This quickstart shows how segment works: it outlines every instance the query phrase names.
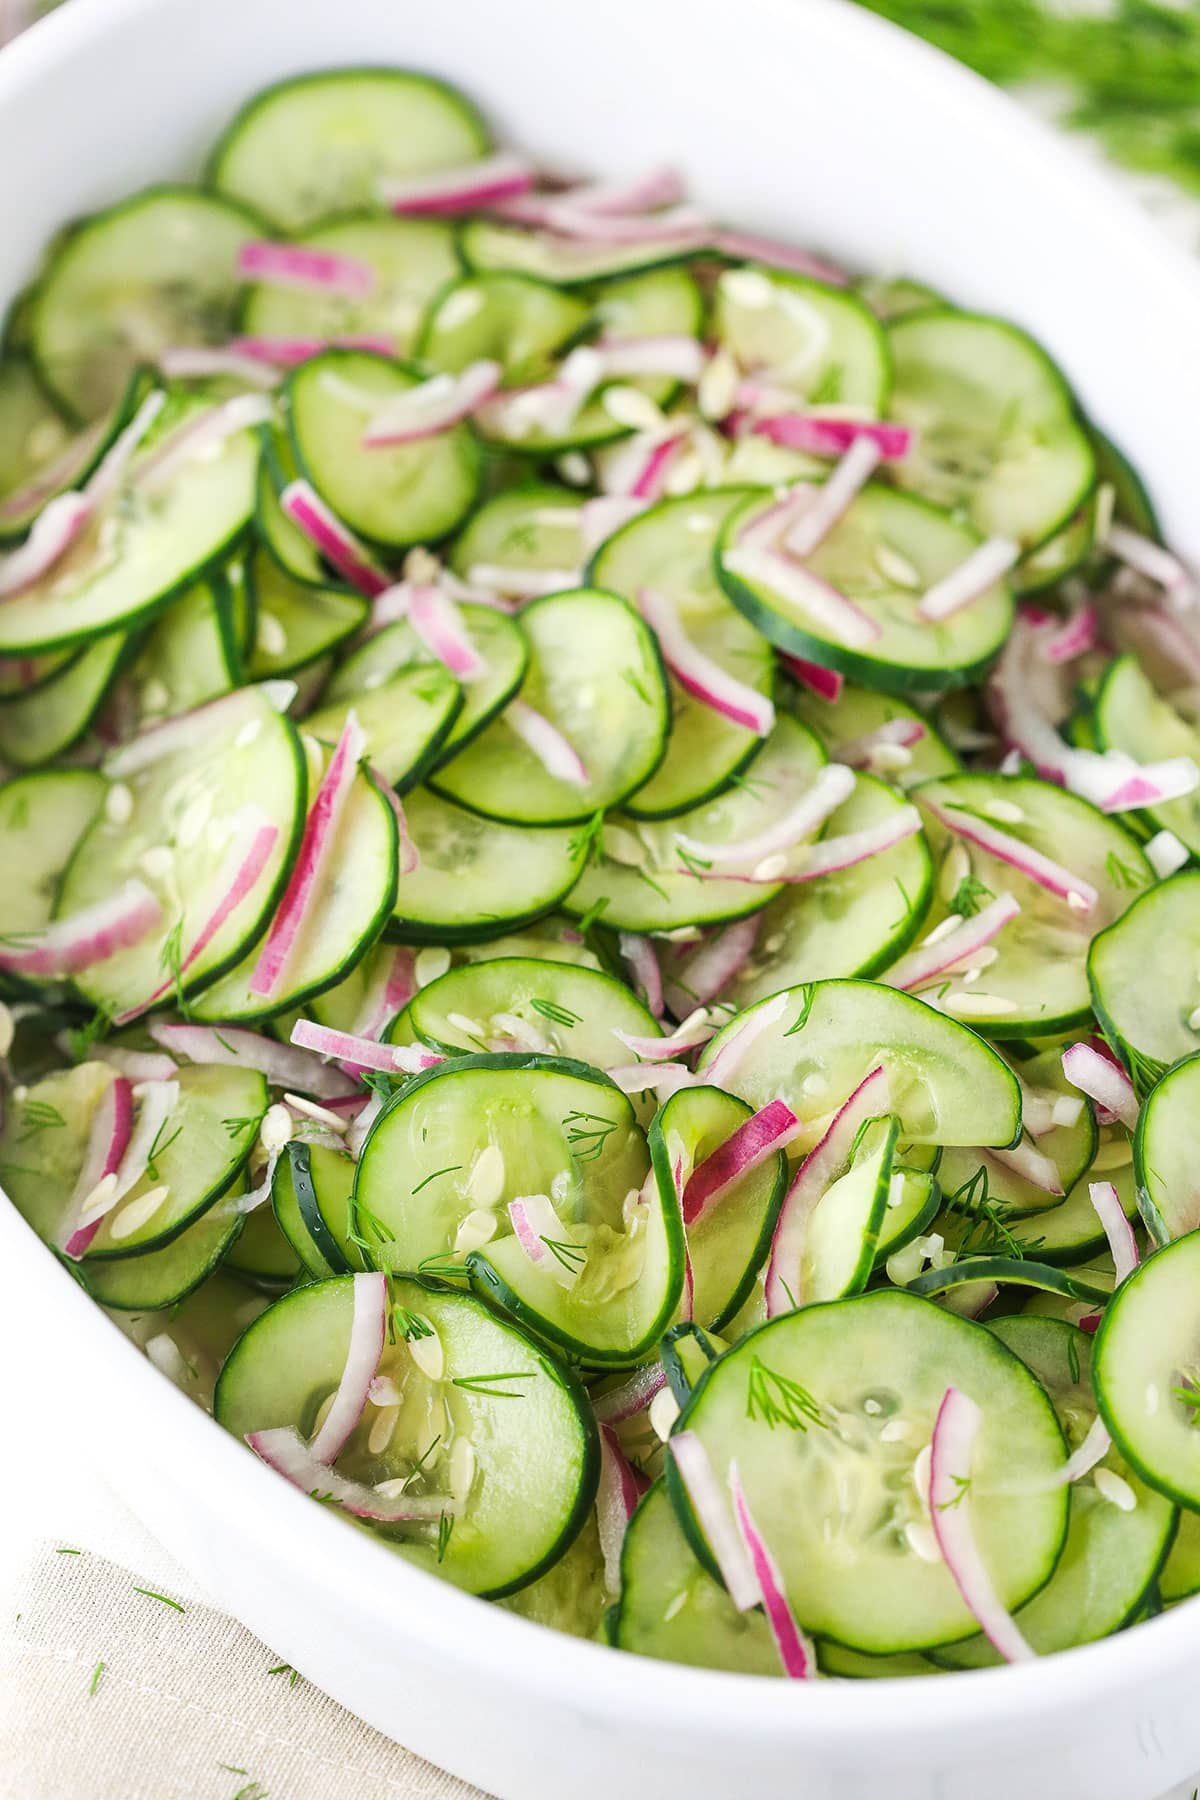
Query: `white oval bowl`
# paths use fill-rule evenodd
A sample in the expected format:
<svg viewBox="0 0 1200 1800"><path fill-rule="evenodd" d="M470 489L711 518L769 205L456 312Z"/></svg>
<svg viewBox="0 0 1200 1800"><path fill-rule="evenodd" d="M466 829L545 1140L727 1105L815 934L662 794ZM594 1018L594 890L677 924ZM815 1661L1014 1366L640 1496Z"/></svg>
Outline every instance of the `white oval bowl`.
<svg viewBox="0 0 1200 1800"><path fill-rule="evenodd" d="M1074 153L983 83L909 37L836 0L612 0L587 8L562 0L444 0L422 7L381 0L74 0L0 55L0 304L27 280L54 226L154 179L190 175L234 108L257 88L293 71L355 61L418 64L462 84L492 115L501 134L560 166L612 173L666 158L682 166L699 198L738 225L776 231L864 269L903 271L1031 328L1062 363L1094 417L1141 467L1174 545L1200 562L1194 438L1200 411L1200 281L1191 265ZM288 1487L188 1403L87 1300L8 1206L0 1205L0 1258L21 1306L0 1311L10 1380L35 1370L46 1391L78 1395L72 1411L114 1483L169 1551L226 1607L318 1685L400 1742L506 1800L667 1800L1014 1800L1149 1800L1200 1763L1200 1610L1195 1601L1119 1637L1030 1666L915 1681L779 1683L649 1662L545 1631L422 1574Z"/></svg>

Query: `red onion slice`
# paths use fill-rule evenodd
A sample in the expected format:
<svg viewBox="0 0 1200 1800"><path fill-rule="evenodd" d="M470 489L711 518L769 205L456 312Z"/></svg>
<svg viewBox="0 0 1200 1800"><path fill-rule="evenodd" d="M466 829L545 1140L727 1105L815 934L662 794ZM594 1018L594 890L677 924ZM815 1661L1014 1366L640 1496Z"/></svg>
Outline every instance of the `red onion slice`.
<svg viewBox="0 0 1200 1800"><path fill-rule="evenodd" d="M878 979L886 985L909 991L955 967L989 944L1008 922L1020 914L1020 905L1012 895L1006 893L997 897L973 917L964 919L953 931L903 957Z"/></svg>
<svg viewBox="0 0 1200 1800"><path fill-rule="evenodd" d="M659 243L701 247L709 232L709 223L701 212L689 205L678 205L653 213L600 213L565 200L554 207L551 227L554 232L568 238L617 247L646 243Z"/></svg>
<svg viewBox="0 0 1200 1800"><path fill-rule="evenodd" d="M821 1139L802 1161L787 1190L773 1236L765 1283L766 1316L773 1318L805 1304L801 1271L809 1220L829 1186L848 1164L858 1131L868 1120L886 1114L890 1099L890 1084L887 1069L878 1064L865 1076L836 1113Z"/></svg>
<svg viewBox="0 0 1200 1800"><path fill-rule="evenodd" d="M842 457L857 445L869 443L875 450L875 463L901 461L908 455L914 434L906 427L879 422L839 418L817 414L787 413L755 418L751 430L778 445L809 455L827 457ZM742 383L738 393L739 404L752 405L757 383Z"/></svg>
<svg viewBox="0 0 1200 1800"><path fill-rule="evenodd" d="M748 546L743 541L725 554L725 564L734 574L772 590L810 619L817 630L848 648L867 648L881 636L882 626L847 596L796 562L774 550Z"/></svg>
<svg viewBox="0 0 1200 1800"><path fill-rule="evenodd" d="M463 683L478 680L487 673L488 665L473 643L457 605L437 585L411 584L409 591L408 617L414 631L431 654Z"/></svg>
<svg viewBox="0 0 1200 1800"><path fill-rule="evenodd" d="M165 1124L178 1104L180 1092L179 1084L174 1080L143 1084L136 1118L128 1132L118 1167L102 1183L80 1198L80 1213L76 1228L64 1252L73 1259L83 1254L104 1220L146 1172L148 1161Z"/></svg>
<svg viewBox="0 0 1200 1800"><path fill-rule="evenodd" d="M1055 1474L1043 1486L1051 1488L1070 1485L1084 1477L1103 1460L1112 1444L1112 1439L1101 1418L1096 1416L1079 1446Z"/></svg>
<svg viewBox="0 0 1200 1800"><path fill-rule="evenodd" d="M157 363L159 370L170 379L201 379L226 377L265 388L274 387L280 378L277 369L272 367L263 359L252 356L231 346L219 347L191 345L168 346L158 354Z"/></svg>
<svg viewBox="0 0 1200 1800"><path fill-rule="evenodd" d="M736 1464L731 1462L728 1477L739 1535L749 1555L762 1596L764 1610L785 1674L791 1679L809 1679L816 1675L817 1666L814 1648L801 1631L788 1600L781 1572L754 1520L738 1475Z"/></svg>
<svg viewBox="0 0 1200 1800"><path fill-rule="evenodd" d="M991 1148L988 1155L1041 1190L1052 1195L1063 1196L1064 1189L1056 1166L1053 1161L1029 1142L1022 1139L1017 1145L1007 1148Z"/></svg>
<svg viewBox="0 0 1200 1800"><path fill-rule="evenodd" d="M289 1041L296 1047L339 1062L350 1072L368 1069L389 1073L397 1071L401 1066L397 1059L398 1047L381 1043L371 1038L342 1031L303 1018L294 1022ZM443 1059L433 1055L433 1064Z"/></svg>
<svg viewBox="0 0 1200 1800"><path fill-rule="evenodd" d="M1132 1131L1138 1123L1139 1106L1133 1085L1123 1068L1088 1044L1080 1042L1071 1045L1063 1053L1061 1061L1064 1075L1069 1082Z"/></svg>
<svg viewBox="0 0 1200 1800"><path fill-rule="evenodd" d="M69 1259L77 1260L83 1256L101 1226L103 1214L98 1212L85 1224L82 1219L87 1205L101 1182L116 1176L129 1143L133 1119L132 1083L123 1075L117 1075L102 1094L92 1118L82 1166L58 1238L59 1246Z"/></svg>
<svg viewBox="0 0 1200 1800"><path fill-rule="evenodd" d="M391 950L381 949L377 953L377 963L352 1029L352 1035L377 1042L384 1031L416 992L415 967L415 952L407 946L398 946Z"/></svg>
<svg viewBox="0 0 1200 1800"><path fill-rule="evenodd" d="M927 811L952 834L974 844L1007 865L1015 868L1045 890L1064 900L1081 915L1091 912L1099 900L1097 890L1087 881L1012 835L952 805L927 800Z"/></svg>
<svg viewBox="0 0 1200 1800"><path fill-rule="evenodd" d="M593 346L603 358L605 378L622 380L649 377L667 378L691 384L698 382L708 360L704 345L696 338L679 333L675 334L654 334L625 338L610 336L601 337Z"/></svg>
<svg viewBox="0 0 1200 1800"><path fill-rule="evenodd" d="M438 374L398 395L371 418L362 439L364 448L391 447L419 441L444 431L472 416L483 402L497 392L503 370L500 363L489 360L478 360L456 375Z"/></svg>
<svg viewBox="0 0 1200 1800"><path fill-rule="evenodd" d="M24 543L17 549L0 559L0 600L15 598L37 584L57 565L81 535L94 515L93 503L85 494L69 491L50 500L35 521Z"/></svg>
<svg viewBox="0 0 1200 1800"><path fill-rule="evenodd" d="M1095 605L1087 601L1049 635L1039 641L1040 653L1047 662L1057 664L1073 660L1095 648L1099 635L1099 618Z"/></svg>
<svg viewBox="0 0 1200 1800"><path fill-rule="evenodd" d="M357 259L294 244L283 244L265 240L250 240L239 246L236 271L247 281L275 287L365 299L373 293L378 285L376 271L370 264Z"/></svg>
<svg viewBox="0 0 1200 1800"><path fill-rule="evenodd" d="M197 458L208 454L230 437L271 421L274 415L272 399L262 391L234 396L218 405L187 417L180 426L163 437L149 450L135 472L136 483L143 491L160 492L180 470ZM97 479L106 474L102 464Z"/></svg>
<svg viewBox="0 0 1200 1800"><path fill-rule="evenodd" d="M150 1036L167 1052L192 1062L255 1069L276 1086L297 1090L323 1100L355 1093L355 1084L346 1075L303 1050L292 1048L262 1034L237 1027L224 1026L218 1029L205 1026L152 1021L148 1028Z"/></svg>
<svg viewBox="0 0 1200 1800"><path fill-rule="evenodd" d="M666 166L656 166L637 176L579 185L559 193L499 202L495 209L501 216L531 225L551 226L556 205L567 203L574 209L598 214L613 213L639 213L670 205L682 198L682 183L676 171Z"/></svg>
<svg viewBox="0 0 1200 1800"><path fill-rule="evenodd" d="M601 544L646 509L647 501L634 495L606 494L586 500L580 511L578 517L582 558L586 561Z"/></svg>
<svg viewBox="0 0 1200 1800"><path fill-rule="evenodd" d="M625 1456L610 1424L601 1423L599 1429L600 1451L600 1472L596 1503L598 1532L605 1573L605 1582L609 1594L619 1594L621 1586L621 1554L625 1533L645 1485Z"/></svg>
<svg viewBox="0 0 1200 1800"><path fill-rule="evenodd" d="M752 954L761 925L761 914L753 914L718 930L704 940L685 962L668 996L672 1011L679 1017L684 1017L697 1005L708 1005L738 975Z"/></svg>
<svg viewBox="0 0 1200 1800"><path fill-rule="evenodd" d="M915 806L905 806L873 825L857 831L819 840L807 848L802 868L765 875L732 875L715 871L701 871L701 879L728 879L770 885L801 885L832 873L837 873L884 853L922 830L921 816Z"/></svg>
<svg viewBox="0 0 1200 1800"><path fill-rule="evenodd" d="M682 1202L683 1217L686 1225L693 1226L724 1198L733 1186L790 1143L804 1128L804 1124L782 1099L776 1098L750 1117L732 1133L730 1137L693 1170L684 1190Z"/></svg>
<svg viewBox="0 0 1200 1800"><path fill-rule="evenodd" d="M1125 565L1164 588L1169 596L1179 604L1189 604L1195 596L1196 584L1191 572L1171 553L1153 540L1118 522L1112 522L1107 532L1104 545Z"/></svg>
<svg viewBox="0 0 1200 1800"><path fill-rule="evenodd" d="M613 471L612 492L607 498L629 498L648 505L665 497L670 472L687 442L687 432L675 432L652 443L648 453L639 466L635 462L631 472ZM627 497L620 491L627 483L629 488ZM633 447L636 458L637 443Z"/></svg>
<svg viewBox="0 0 1200 1800"><path fill-rule="evenodd" d="M163 1053L130 1050L120 1046L104 1043L93 1044L88 1053L88 1060L103 1062L133 1083L144 1083L170 1080L178 1069L173 1059Z"/></svg>
<svg viewBox="0 0 1200 1800"><path fill-rule="evenodd" d="M786 670L800 683L829 703L834 704L840 699L845 679L840 673L781 650L778 654Z"/></svg>
<svg viewBox="0 0 1200 1800"><path fill-rule="evenodd" d="M352 1321L346 1360L333 1401L320 1428L309 1444L310 1455L319 1463L328 1464L334 1462L362 1416L370 1384L376 1373L384 1349L387 1308L387 1278L381 1271L353 1274L353 1302Z"/></svg>
<svg viewBox="0 0 1200 1800"><path fill-rule="evenodd" d="M645 935L621 932L618 939L619 952L633 976L635 985L649 1010L655 1018L661 1018L665 1009L662 978L653 939Z"/></svg>
<svg viewBox="0 0 1200 1800"><path fill-rule="evenodd" d="M928 623L942 623L986 595L1014 566L1020 555L1020 546L1013 540L998 536L985 541L950 572L926 591L917 608L918 615Z"/></svg>
<svg viewBox="0 0 1200 1800"><path fill-rule="evenodd" d="M330 338L298 337L243 336L232 339L227 350L251 363L266 363L277 368L297 366L329 348L360 350L394 358L397 346L394 338L379 334L346 334Z"/></svg>
<svg viewBox="0 0 1200 1800"><path fill-rule="evenodd" d="M367 742L355 714L351 709L308 814L295 866L250 978L250 993L267 999L277 992L309 918L321 878L334 852L339 829Z"/></svg>
<svg viewBox="0 0 1200 1800"><path fill-rule="evenodd" d="M727 1499L713 1469L705 1447L694 1431L687 1430L674 1432L669 1441L669 1451L694 1514L735 1608L742 1613L759 1604L763 1597L753 1562L738 1530Z"/></svg>
<svg viewBox="0 0 1200 1800"><path fill-rule="evenodd" d="M85 489L86 496L97 506L111 498L123 480L133 456L156 421L165 404L166 396L160 389L148 395L138 408L133 418L120 432L89 479Z"/></svg>
<svg viewBox="0 0 1200 1800"><path fill-rule="evenodd" d="M707 1021L707 1014L700 1008L681 1024L669 1035L656 1038L631 1034L615 1027L611 1033L637 1057L649 1061L666 1061L702 1046L715 1034L715 1027Z"/></svg>
<svg viewBox="0 0 1200 1800"><path fill-rule="evenodd" d="M933 1532L943 1559L969 1611L998 1653L1008 1662L1027 1660L1035 1654L999 1597L978 1548L971 1521L970 1486L975 1445L983 1415L974 1400L953 1386L947 1389L938 1412L931 1444L930 1485L930 1510Z"/></svg>
<svg viewBox="0 0 1200 1800"><path fill-rule="evenodd" d="M552 722L525 702L518 699L509 703L502 716L511 728L552 777L574 786L585 787L590 783L587 769L571 744Z"/></svg>
<svg viewBox="0 0 1200 1800"><path fill-rule="evenodd" d="M767 736L775 725L775 709L771 699L727 672L688 637L673 601L657 590L645 587L638 589L637 607L656 635L666 665L687 692L714 711L760 736Z"/></svg>
<svg viewBox="0 0 1200 1800"><path fill-rule="evenodd" d="M739 231L722 230L712 240L712 248L733 259L761 263L776 269L798 273L832 286L843 287L849 285L850 277L835 265L800 248L763 235Z"/></svg>
<svg viewBox="0 0 1200 1800"><path fill-rule="evenodd" d="M526 159L504 152L463 166L408 178L387 178L379 183L380 198L393 212L404 215L423 214L451 214L476 211L533 189L537 173Z"/></svg>
<svg viewBox="0 0 1200 1800"><path fill-rule="evenodd" d="M1116 1189L1110 1181L1089 1182L1089 1197L1105 1233L1113 1259L1117 1286L1139 1265L1139 1254L1133 1227L1126 1216Z"/></svg>
<svg viewBox="0 0 1200 1800"><path fill-rule="evenodd" d="M691 1071L682 1063L669 1061L665 1062L641 1062L609 1068L605 1073L626 1095L653 1091L662 1103L679 1089L692 1084L694 1078Z"/></svg>
<svg viewBox="0 0 1200 1800"><path fill-rule="evenodd" d="M364 547L324 503L307 481L297 480L290 483L279 496L281 508L333 567L353 586L370 598L377 598L389 585L387 577L373 561Z"/></svg>
<svg viewBox="0 0 1200 1800"><path fill-rule="evenodd" d="M784 546L789 554L802 558L811 555L839 522L876 470L881 460L879 448L871 437L861 436L854 440L784 538Z"/></svg>
<svg viewBox="0 0 1200 1800"><path fill-rule="evenodd" d="M452 1497L405 1495L385 1496L377 1490L344 1476L316 1457L293 1427L278 1427L247 1434L245 1441L260 1459L304 1493L327 1499L354 1516L386 1523L416 1522L435 1523L443 1516L453 1517L458 1505Z"/></svg>
<svg viewBox="0 0 1200 1800"><path fill-rule="evenodd" d="M410 874L420 866L420 854L409 832L406 814L401 799L383 775L372 769L375 784L386 800L396 821L398 834L398 872L400 876Z"/></svg>
<svg viewBox="0 0 1200 1800"><path fill-rule="evenodd" d="M676 833L676 842L691 855L720 866L735 862L757 864L760 860L792 849L807 837L811 836L852 793L855 785L854 772L839 764L829 763L821 768L812 784L798 802L770 827L753 837L728 844L708 844L683 833Z"/></svg>
<svg viewBox="0 0 1200 1800"><path fill-rule="evenodd" d="M582 1270L586 1255L583 1246L574 1246L568 1230L556 1212L548 1196L540 1193L515 1197L507 1206L507 1213L519 1247L529 1262L565 1288L574 1287ZM553 1244L561 1246L558 1250L550 1249Z"/></svg>
<svg viewBox="0 0 1200 1800"><path fill-rule="evenodd" d="M832 760L857 769L870 767L875 752L882 747L910 748L927 736L927 728L921 720L899 717L885 721L870 731L837 744L831 751Z"/></svg>
<svg viewBox="0 0 1200 1800"><path fill-rule="evenodd" d="M719 1087L728 1087L745 1057L759 1037L780 1019L788 1004L786 994L780 994L764 1002L742 1017L706 1066L695 1078L696 1082Z"/></svg>
<svg viewBox="0 0 1200 1800"><path fill-rule="evenodd" d="M613 1425L625 1422L643 1412L655 1397L666 1385L667 1377L660 1363L652 1363L634 1371L616 1387L595 1398L593 1407L598 1423Z"/></svg>
<svg viewBox="0 0 1200 1800"><path fill-rule="evenodd" d="M73 975L96 965L119 951L139 943L162 923L163 910L156 896L139 880L133 878L108 898L27 933L13 933L7 946L0 948L0 968L35 980Z"/></svg>

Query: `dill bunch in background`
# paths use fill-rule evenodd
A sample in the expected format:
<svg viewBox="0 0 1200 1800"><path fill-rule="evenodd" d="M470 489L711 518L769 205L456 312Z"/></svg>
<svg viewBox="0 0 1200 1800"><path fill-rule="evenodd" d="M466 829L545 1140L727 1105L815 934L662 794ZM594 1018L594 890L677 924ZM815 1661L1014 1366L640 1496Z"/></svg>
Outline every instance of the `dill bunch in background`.
<svg viewBox="0 0 1200 1800"><path fill-rule="evenodd" d="M1093 133L1111 157L1132 169L1169 179L1200 196L1200 4L1195 0L1110 0L1109 4L1044 0L859 0L869 9L923 37L1001 85L1053 87L1063 102L1062 123Z"/></svg>

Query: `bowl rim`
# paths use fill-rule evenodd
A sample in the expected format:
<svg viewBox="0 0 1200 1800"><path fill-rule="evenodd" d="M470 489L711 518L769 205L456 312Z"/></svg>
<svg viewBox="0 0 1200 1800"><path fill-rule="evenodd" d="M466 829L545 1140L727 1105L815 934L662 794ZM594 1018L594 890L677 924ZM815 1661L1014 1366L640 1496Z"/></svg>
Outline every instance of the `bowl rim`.
<svg viewBox="0 0 1200 1800"><path fill-rule="evenodd" d="M868 1732L887 1731L897 1752L926 1750L934 1734L944 1747L1053 1714L1062 1719L1072 1704L1094 1708L1104 1693L1147 1684L1195 1656L1197 1600L1097 1642L1018 1666L945 1673L937 1683L891 1678L794 1684L646 1659L547 1628L474 1598L398 1557L364 1533L348 1531L235 1442L154 1367L54 1259L10 1203L0 1206L0 1241L13 1276L45 1298L35 1311L46 1332L70 1331L87 1350L92 1381L104 1385L123 1428L154 1436L155 1460L168 1469L203 1469L204 1505L219 1512L260 1549L267 1565L281 1557L304 1566L307 1581L321 1580L338 1612L359 1611L385 1639L405 1619L404 1638L483 1679L500 1667L520 1667L530 1691L573 1713L626 1720L645 1731L694 1726L705 1737L754 1731L766 1741L844 1751ZM1075 206L1088 209L1115 254L1135 255L1144 262L1148 292L1157 276L1183 306L1200 304L1200 270L1085 158L999 90L924 42L846 0L754 0L758 7L874 60L882 57L917 86L940 85L999 153L1035 159L1041 179L1069 185ZM0 54L0 107L55 66L143 14L195 0L73 0L34 25ZM719 18L722 0L692 0L693 12Z"/></svg>

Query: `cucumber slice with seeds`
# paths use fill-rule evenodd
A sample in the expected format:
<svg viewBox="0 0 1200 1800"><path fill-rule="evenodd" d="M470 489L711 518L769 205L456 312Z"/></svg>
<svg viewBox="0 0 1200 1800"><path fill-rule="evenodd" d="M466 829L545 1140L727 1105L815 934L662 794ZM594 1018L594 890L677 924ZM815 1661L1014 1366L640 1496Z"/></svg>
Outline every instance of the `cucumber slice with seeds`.
<svg viewBox="0 0 1200 1800"><path fill-rule="evenodd" d="M371 352L328 350L300 365L289 377L285 391L293 449L298 463L324 499L351 530L384 547L394 549L441 538L457 526L476 501L480 477L479 448L470 428L464 423L410 445L368 448L361 441L371 418L391 400L421 383L421 374Z"/></svg>
<svg viewBox="0 0 1200 1800"><path fill-rule="evenodd" d="M927 1230L937 1215L941 1201L941 1186L929 1171L899 1166L893 1173L879 1230L875 1254L876 1269L882 1267L890 1256ZM904 1147L897 1147L897 1158L901 1158Z"/></svg>
<svg viewBox="0 0 1200 1800"><path fill-rule="evenodd" d="M245 674L235 616L232 586L222 576L198 585L171 603L150 628L129 671L129 685L135 696L141 721L189 711L239 685Z"/></svg>
<svg viewBox="0 0 1200 1800"><path fill-rule="evenodd" d="M323 707L305 718L306 731L328 743L336 742L352 710L366 735L365 759L381 779L401 793L420 779L445 746L463 706L463 690L449 671L436 664L406 666L377 686L330 704L327 691Z"/></svg>
<svg viewBox="0 0 1200 1800"><path fill-rule="evenodd" d="M865 763L868 771L895 784L905 791L925 780L960 774L961 762L932 721L898 697L846 682L835 702L827 701L802 684L792 686L789 709L818 735L831 760L842 760L845 747L901 720L922 734L910 744L882 741Z"/></svg>
<svg viewBox="0 0 1200 1800"><path fill-rule="evenodd" d="M4 935L17 938L46 926L53 915L62 878L80 842L105 802L107 785L98 771L78 770L51 770L17 777L0 785L0 915Z"/></svg>
<svg viewBox="0 0 1200 1800"><path fill-rule="evenodd" d="M1200 1227L1200 1206L1197 1186L1193 1140L1200 1099L1200 1054L1192 1054L1173 1066L1151 1090L1140 1113L1132 1143L1139 1209L1155 1242L1165 1243Z"/></svg>
<svg viewBox="0 0 1200 1800"><path fill-rule="evenodd" d="M231 1246L227 1256L227 1266L244 1279L273 1292L297 1280L303 1273L301 1262L292 1244L281 1230L271 1207L263 1205L247 1215L244 1229Z"/></svg>
<svg viewBox="0 0 1200 1800"><path fill-rule="evenodd" d="M449 559L451 569L470 584L474 569L535 571L540 575L555 573L564 588L579 586L583 579L580 516L584 502L579 496L549 484L524 484L492 496L471 516L453 543ZM613 586L593 578L592 586Z"/></svg>
<svg viewBox="0 0 1200 1800"><path fill-rule="evenodd" d="M642 272L676 273L674 266L686 262L695 252L677 239L654 240L620 246L598 245L561 239L484 217L469 220L460 228L459 251L468 267L477 271L511 271L569 288Z"/></svg>
<svg viewBox="0 0 1200 1800"><path fill-rule="evenodd" d="M890 417L913 428L916 438L908 456L890 470L898 484L946 507L964 510L983 536L1002 535L1033 549L1066 524L1095 482L1095 461L1089 438L1075 416L1073 399L1059 371L1031 337L1006 321L947 308L922 311L891 324L888 334L896 369Z"/></svg>
<svg viewBox="0 0 1200 1800"><path fill-rule="evenodd" d="M1106 1037L1123 1060L1139 1091L1145 1093L1170 1065L1200 1048L1200 871L1184 871L1138 895L1123 916L1094 939L1088 957L1088 976L1094 1009ZM1164 945L1171 948L1170 957L1163 954Z"/></svg>
<svg viewBox="0 0 1200 1800"><path fill-rule="evenodd" d="M280 499L283 489L300 474L287 432L263 430L262 451L256 485L255 524L263 548L292 580L322 587L330 586L335 577L311 541L282 509Z"/></svg>
<svg viewBox="0 0 1200 1800"><path fill-rule="evenodd" d="M76 436L40 382L31 362L23 355L11 355L0 361L0 542L22 537L44 505L55 495L81 483L95 465L115 429L123 408L119 406L111 421L102 419Z"/></svg>
<svg viewBox="0 0 1200 1800"><path fill-rule="evenodd" d="M446 1056L493 1049L493 1040L514 1039L520 1049L582 1061L602 1070L628 1064L634 1053L614 1034L619 1030L636 1037L659 1037L662 1029L642 1003L612 976L578 965L511 956L494 956L485 961L458 966L418 990L408 1006L408 1023L419 1039Z"/></svg>
<svg viewBox="0 0 1200 1800"><path fill-rule="evenodd" d="M1120 1284L1105 1311L1094 1345L1093 1375L1100 1412L1120 1452L1144 1482L1180 1505L1200 1512L1200 1434L1195 1397L1200 1390L1194 1324L1194 1298L1200 1273L1200 1233L1192 1232L1151 1254Z"/></svg>
<svg viewBox="0 0 1200 1800"><path fill-rule="evenodd" d="M668 722L665 680L655 638L633 609L616 596L593 589L582 589L533 601L521 613L521 625L530 647L530 663L518 698L555 724L576 752L588 779L573 783L550 772L502 715L440 767L430 783L442 796L490 817L514 824L545 826L583 822L640 787L663 756Z"/></svg>
<svg viewBox="0 0 1200 1800"><path fill-rule="evenodd" d="M248 660L251 680L264 680L304 669L352 637L366 623L370 604L361 596L327 585L320 586L296 582L270 557L259 551L251 560L246 571L252 598L255 629L253 646Z"/></svg>
<svg viewBox="0 0 1200 1800"><path fill-rule="evenodd" d="M0 702L0 756L18 768L38 766L62 755L84 735L99 713L129 646L124 633L116 632L97 639L48 680L27 694Z"/></svg>
<svg viewBox="0 0 1200 1800"><path fill-rule="evenodd" d="M97 418L118 401L135 367L153 362L167 346L222 343L230 336L241 279L236 265L240 248L260 233L257 220L241 206L201 190L160 186L128 199L82 223L59 247L33 296L30 321L32 351L40 378L69 413L85 421Z"/></svg>
<svg viewBox="0 0 1200 1800"><path fill-rule="evenodd" d="M806 402L860 406L876 417L887 416L892 373L888 341L876 318L856 295L803 276L755 266L725 270L716 281L714 315L715 335L745 369L770 369L773 383L795 392L798 406Z"/></svg>
<svg viewBox="0 0 1200 1800"><path fill-rule="evenodd" d="M1141 764L1181 756L1200 757L1200 732L1157 693L1135 657L1126 654L1113 661L1105 671L1094 700L1093 717L1098 749L1121 751ZM1140 815L1154 830L1171 830L1193 854L1200 854L1200 800L1195 793L1146 808Z"/></svg>
<svg viewBox="0 0 1200 1800"><path fill-rule="evenodd" d="M590 326L591 309L583 298L520 274L494 273L451 279L430 307L422 326L416 353L420 361L436 370L457 373L473 362L483 359L500 363L508 384L514 386L552 378L552 359Z"/></svg>
<svg viewBox="0 0 1200 1800"><path fill-rule="evenodd" d="M315 1279L350 1272L362 1266L362 1254L349 1235L355 1230L350 1209L355 1166L353 1159L347 1154L293 1139L276 1165L272 1186L272 1207L280 1230L294 1249L305 1271Z"/></svg>
<svg viewBox="0 0 1200 1800"><path fill-rule="evenodd" d="M229 1254L245 1223L246 1217L229 1196L210 1207L174 1239L160 1248L106 1262L88 1261L83 1272L87 1290L99 1304L118 1311L140 1313L175 1306L206 1281Z"/></svg>

